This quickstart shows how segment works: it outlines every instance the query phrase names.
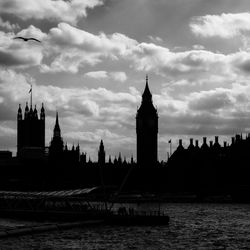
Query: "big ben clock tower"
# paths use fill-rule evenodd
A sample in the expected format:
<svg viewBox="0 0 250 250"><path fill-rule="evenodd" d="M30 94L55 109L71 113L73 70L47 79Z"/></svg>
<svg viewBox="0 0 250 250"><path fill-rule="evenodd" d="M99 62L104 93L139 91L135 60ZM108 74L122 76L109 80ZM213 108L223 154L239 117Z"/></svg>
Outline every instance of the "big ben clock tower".
<svg viewBox="0 0 250 250"><path fill-rule="evenodd" d="M137 110L136 121L137 145L137 165L145 167L152 167L156 165L158 156L157 155L158 139L157 141L158 131L158 116L157 111L153 104L152 99L152 95L149 89L148 82L148 76L146 76L146 84L145 89L142 95L142 100L140 108Z"/></svg>

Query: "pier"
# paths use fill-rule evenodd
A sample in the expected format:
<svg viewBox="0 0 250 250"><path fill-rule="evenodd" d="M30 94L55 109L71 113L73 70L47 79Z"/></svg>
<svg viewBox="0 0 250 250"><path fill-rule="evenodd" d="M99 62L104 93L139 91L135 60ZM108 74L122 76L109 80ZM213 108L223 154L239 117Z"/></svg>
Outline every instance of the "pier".
<svg viewBox="0 0 250 250"><path fill-rule="evenodd" d="M11 229L7 229L3 230L0 231L0 238L14 237L40 233L51 231L62 230L71 229L79 227L83 227L94 226L100 225L104 223L104 220L89 220L87 221L76 222L58 223L52 223L40 224L36 226L24 226Z"/></svg>

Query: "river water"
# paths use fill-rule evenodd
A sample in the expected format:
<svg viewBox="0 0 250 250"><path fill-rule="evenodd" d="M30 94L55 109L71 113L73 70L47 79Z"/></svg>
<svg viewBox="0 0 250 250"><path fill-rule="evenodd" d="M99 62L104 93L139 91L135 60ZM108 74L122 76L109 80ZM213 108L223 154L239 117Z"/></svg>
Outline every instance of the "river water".
<svg viewBox="0 0 250 250"><path fill-rule="evenodd" d="M112 226L97 226L61 231L56 231L0 240L0 249L98 249L159 249L250 249L250 205L238 204L163 204L160 208L170 215L170 222L168 226L134 226L130 227ZM30 223L4 219L0 220L0 227L13 227L19 225ZM149 208L153 207L149 203L142 206ZM141 209L145 208L140 205Z"/></svg>

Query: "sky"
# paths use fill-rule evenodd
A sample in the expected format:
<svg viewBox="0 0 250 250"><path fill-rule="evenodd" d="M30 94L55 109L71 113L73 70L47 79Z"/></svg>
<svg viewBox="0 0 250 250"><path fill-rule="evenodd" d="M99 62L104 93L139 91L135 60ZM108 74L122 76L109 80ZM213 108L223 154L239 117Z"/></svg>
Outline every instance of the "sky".
<svg viewBox="0 0 250 250"><path fill-rule="evenodd" d="M96 161L100 140L103 139L107 155L115 156L120 152L125 157L136 156L136 142L135 119L137 109L141 102L141 95L144 89L146 73L149 77L149 86L153 95L153 101L158 110L159 120L158 149L159 160L166 160L170 138L174 149L177 145L179 139L183 139L184 146L188 146L190 138L198 139L201 145L203 135L212 141L217 135L221 144L225 141L230 142L235 133L250 133L250 0L82 0L0 0L0 150L11 150L15 156L17 140L16 136L17 124L16 117L19 103L24 110L25 104L29 99L29 88L33 85L33 102L39 110L44 102L46 117L46 145L48 146L52 136L57 110L59 114L59 121L64 142L69 146L80 144L81 150ZM16 36L33 37L39 39L41 43L33 41L26 42L12 38Z"/></svg>

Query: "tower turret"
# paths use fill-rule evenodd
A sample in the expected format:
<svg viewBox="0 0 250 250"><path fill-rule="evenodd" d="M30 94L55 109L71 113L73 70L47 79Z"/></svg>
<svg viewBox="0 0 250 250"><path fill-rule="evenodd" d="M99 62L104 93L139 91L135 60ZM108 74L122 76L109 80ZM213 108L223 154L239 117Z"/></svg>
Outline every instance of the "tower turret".
<svg viewBox="0 0 250 250"><path fill-rule="evenodd" d="M134 164L134 161L133 156L132 154L130 163L133 164Z"/></svg>
<svg viewBox="0 0 250 250"><path fill-rule="evenodd" d="M207 138L205 137L203 137L203 145L202 143L201 148L202 152L207 152L209 148L209 146L207 144Z"/></svg>
<svg viewBox="0 0 250 250"><path fill-rule="evenodd" d="M45 120L45 113L44 104L42 103L41 111L40 114L40 118L41 120Z"/></svg>
<svg viewBox="0 0 250 250"><path fill-rule="evenodd" d="M108 160L109 165L112 164L111 155L109 155L109 162Z"/></svg>
<svg viewBox="0 0 250 250"><path fill-rule="evenodd" d="M21 104L19 104L18 112L17 116L17 120L22 120L22 113Z"/></svg>
<svg viewBox="0 0 250 250"><path fill-rule="evenodd" d="M35 106L33 113L35 119L37 120L38 118L37 112L36 105Z"/></svg>
<svg viewBox="0 0 250 250"><path fill-rule="evenodd" d="M28 119L29 115L29 111L28 102L26 102L25 112L24 117L26 119Z"/></svg>
<svg viewBox="0 0 250 250"><path fill-rule="evenodd" d="M34 117L34 113L33 110L32 105L30 105L29 114L28 113L29 119L32 119Z"/></svg>
<svg viewBox="0 0 250 250"><path fill-rule="evenodd" d="M19 105L17 117L17 156L26 158L33 157L43 157L45 153L45 120L38 119L36 104L33 111L32 106L28 107L28 102L26 102L24 113L24 119L22 119L22 111L20 103Z"/></svg>
<svg viewBox="0 0 250 250"><path fill-rule="evenodd" d="M122 163L122 161L121 152L119 152L118 160L118 164L121 165Z"/></svg>

